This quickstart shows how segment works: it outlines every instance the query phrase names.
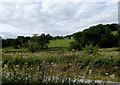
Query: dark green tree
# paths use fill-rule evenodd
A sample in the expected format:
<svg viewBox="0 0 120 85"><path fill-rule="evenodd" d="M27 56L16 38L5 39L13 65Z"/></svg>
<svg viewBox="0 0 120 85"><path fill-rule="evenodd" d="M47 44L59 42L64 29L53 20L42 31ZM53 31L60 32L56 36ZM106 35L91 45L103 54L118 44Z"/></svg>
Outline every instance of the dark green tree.
<svg viewBox="0 0 120 85"><path fill-rule="evenodd" d="M14 39L14 41L12 43L12 47L16 48L14 49L19 49L21 44L19 40L18 39Z"/></svg>
<svg viewBox="0 0 120 85"><path fill-rule="evenodd" d="M97 45L102 48L114 47L118 46L118 42L120 41L119 34L120 36L119 30L120 30L118 25L117 24L113 24L109 25L108 24L106 25L98 24L100 25L90 27L89 29L86 29L81 32L78 32L73 34L74 36L73 35L75 42L74 40L71 44L71 47L75 48L79 50L85 47L85 45L90 45L88 44L93 43L93 46L96 46Z"/></svg>
<svg viewBox="0 0 120 85"><path fill-rule="evenodd" d="M51 43L49 41L51 38L49 34L45 35L46 34L41 34L38 38L38 42L40 46L40 49L47 49L48 47L48 43Z"/></svg>
<svg viewBox="0 0 120 85"><path fill-rule="evenodd" d="M12 41L13 43L14 39L2 39L2 47L5 47L12 46Z"/></svg>
<svg viewBox="0 0 120 85"><path fill-rule="evenodd" d="M51 40L51 36L49 34L45 35L46 34L42 34L39 36L38 34L34 34L31 38L31 39L28 43L29 47L28 45L28 50L30 50L32 52L38 52L40 50L44 50L48 48L48 44L50 43L49 40Z"/></svg>
<svg viewBox="0 0 120 85"><path fill-rule="evenodd" d="M24 47L27 41L28 42L30 39L30 37L18 36L17 39L19 41L19 45L20 47Z"/></svg>

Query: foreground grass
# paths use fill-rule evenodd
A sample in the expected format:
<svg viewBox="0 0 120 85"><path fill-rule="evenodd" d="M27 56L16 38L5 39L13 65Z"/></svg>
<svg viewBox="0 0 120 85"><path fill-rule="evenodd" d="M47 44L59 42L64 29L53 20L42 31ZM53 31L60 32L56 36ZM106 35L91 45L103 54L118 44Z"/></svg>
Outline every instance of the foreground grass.
<svg viewBox="0 0 120 85"><path fill-rule="evenodd" d="M6 81L23 81L28 81L32 82L33 81L37 81L36 76L34 75L47 76L55 76L61 78L69 77L72 78L79 78L97 80L95 79L104 80L115 81L120 82L120 56L118 55L119 51L118 48L113 48L109 49L100 49L99 53L95 54L97 55L90 54L92 55L89 55L82 51L69 51L61 50L53 51L51 50L47 51L43 51L36 53L30 53L26 50L22 49L15 50L17 49L9 50L7 49L3 50L2 57L3 57L2 61L3 75L3 80ZM30 78L27 76L31 76ZM113 54L114 52L114 56ZM9 73L10 72L12 73Z"/></svg>

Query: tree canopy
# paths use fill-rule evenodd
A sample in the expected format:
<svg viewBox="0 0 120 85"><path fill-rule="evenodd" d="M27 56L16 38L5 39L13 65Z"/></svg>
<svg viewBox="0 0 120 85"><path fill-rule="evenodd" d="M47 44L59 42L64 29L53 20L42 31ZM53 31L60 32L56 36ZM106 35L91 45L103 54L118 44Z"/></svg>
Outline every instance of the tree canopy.
<svg viewBox="0 0 120 85"><path fill-rule="evenodd" d="M51 40L51 36L49 34L45 35L46 34L42 34L39 36L38 34L34 34L31 38L28 44L29 45L28 48L31 52L36 52L40 50L47 49L48 47L49 42L50 44L49 40Z"/></svg>
<svg viewBox="0 0 120 85"><path fill-rule="evenodd" d="M105 25L99 24L100 25L90 27L89 29L86 29L81 32L78 32L73 34L74 38L75 41L71 42L71 48L81 50L83 46L84 48L86 44L90 44L91 41L95 47L95 45L97 45L102 48L106 48L118 46L118 43L120 39L120 32L119 25L115 24L112 24L108 25L110 24Z"/></svg>

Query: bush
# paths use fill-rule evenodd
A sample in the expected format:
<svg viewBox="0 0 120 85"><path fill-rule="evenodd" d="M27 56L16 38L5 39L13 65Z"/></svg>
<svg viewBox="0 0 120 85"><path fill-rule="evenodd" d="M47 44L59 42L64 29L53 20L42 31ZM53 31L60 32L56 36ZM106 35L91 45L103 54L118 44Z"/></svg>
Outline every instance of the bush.
<svg viewBox="0 0 120 85"><path fill-rule="evenodd" d="M16 38L12 43L12 47L16 49L20 48L20 43Z"/></svg>
<svg viewBox="0 0 120 85"><path fill-rule="evenodd" d="M39 47L38 43L36 43L32 41L33 42L30 42L28 46L28 50L31 52L38 52L39 51Z"/></svg>
<svg viewBox="0 0 120 85"><path fill-rule="evenodd" d="M70 46L69 49L81 49L77 47L79 47L79 43L75 41L71 41L73 42L70 42Z"/></svg>
<svg viewBox="0 0 120 85"><path fill-rule="evenodd" d="M84 52L90 55L91 54L96 54L97 53L99 48L98 45L95 46L95 48L91 42L90 45L87 45L87 43L84 49L83 47L83 51L86 51Z"/></svg>

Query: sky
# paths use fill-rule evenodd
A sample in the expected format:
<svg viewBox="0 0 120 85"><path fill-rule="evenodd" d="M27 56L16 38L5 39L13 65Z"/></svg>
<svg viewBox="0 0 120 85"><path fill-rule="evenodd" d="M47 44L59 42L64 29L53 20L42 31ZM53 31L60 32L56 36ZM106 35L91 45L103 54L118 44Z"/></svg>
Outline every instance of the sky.
<svg viewBox="0 0 120 85"><path fill-rule="evenodd" d="M105 24L118 23L118 1L110 0L103 0L105 1L97 2L98 1L92 2L88 2L76 1L78 2L72 1L66 1L68 2L60 1L52 1L50 2L46 1L32 2L34 1L26 2L7 2L9 1L4 2L0 2L0 36L2 36L2 38L15 38L18 36L31 36L34 34L39 34L43 33L52 35L53 36L58 36L56 35L62 36L69 35L76 32L81 31L92 26L99 24Z"/></svg>

